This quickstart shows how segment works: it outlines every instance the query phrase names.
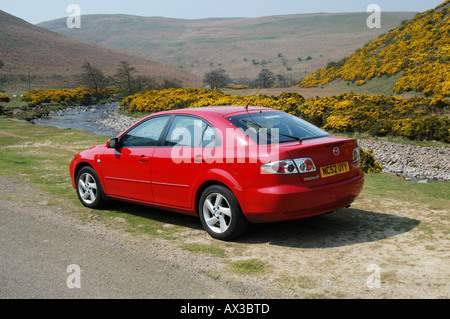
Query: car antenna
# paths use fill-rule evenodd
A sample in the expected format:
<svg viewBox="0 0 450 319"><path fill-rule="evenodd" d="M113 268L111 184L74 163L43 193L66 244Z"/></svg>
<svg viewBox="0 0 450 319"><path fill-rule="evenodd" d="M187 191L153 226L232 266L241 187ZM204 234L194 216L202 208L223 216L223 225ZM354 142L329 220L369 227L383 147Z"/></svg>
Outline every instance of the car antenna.
<svg viewBox="0 0 450 319"><path fill-rule="evenodd" d="M247 111L250 104L252 102L251 99L245 107L245 108ZM256 96L262 88L262 86L260 86L257 91L254 95L256 98Z"/></svg>

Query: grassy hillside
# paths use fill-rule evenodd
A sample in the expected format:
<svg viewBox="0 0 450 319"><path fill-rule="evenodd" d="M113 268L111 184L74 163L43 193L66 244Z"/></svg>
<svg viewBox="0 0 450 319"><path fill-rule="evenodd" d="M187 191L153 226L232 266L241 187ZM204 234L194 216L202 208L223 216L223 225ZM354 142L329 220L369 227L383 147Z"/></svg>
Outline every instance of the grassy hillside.
<svg viewBox="0 0 450 319"><path fill-rule="evenodd" d="M366 43L391 29L400 25L401 21L412 18L416 13L407 12L387 13L382 14L382 29L369 29L366 24L368 13L311 14L276 16L257 18L232 18L189 20L119 15L93 15L83 16L81 20L81 29L67 29L65 18L38 24L42 27L71 37L148 57L174 65L201 76L213 69L222 68L234 79L243 77L254 79L263 68L267 68L277 75L283 75L296 81L333 61L341 59Z"/></svg>
<svg viewBox="0 0 450 319"><path fill-rule="evenodd" d="M158 80L169 79L177 79L186 85L195 85L195 76L170 65L147 58L106 48L93 44L70 38L33 25L0 10L0 58L4 64L0 71L0 86L7 87L13 87L19 91L28 90L28 68L30 70L32 89L40 88L67 87L73 87L78 85L79 77L82 71L81 66L87 60L94 66L103 70L105 74L113 74L121 61L126 61L139 70L139 75L150 76Z"/></svg>
<svg viewBox="0 0 450 319"><path fill-rule="evenodd" d="M450 96L450 0L447 0L435 9L422 13L388 33L383 35L359 49L350 56L319 70L303 79L300 84L301 87L311 87L324 86L338 79L355 83L360 86L373 82L378 78L387 77L395 77L396 81L392 82L392 90L396 93L415 91L422 92L427 96L431 95Z"/></svg>

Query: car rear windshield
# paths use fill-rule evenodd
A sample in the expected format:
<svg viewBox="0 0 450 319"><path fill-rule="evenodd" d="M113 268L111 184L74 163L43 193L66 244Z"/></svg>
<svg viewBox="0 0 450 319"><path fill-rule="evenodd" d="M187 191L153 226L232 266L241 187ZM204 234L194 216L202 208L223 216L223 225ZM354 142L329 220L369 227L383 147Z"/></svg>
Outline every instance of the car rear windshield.
<svg viewBox="0 0 450 319"><path fill-rule="evenodd" d="M277 142L282 143L305 140L330 136L327 132L308 122L290 114L283 112L276 111L274 112L248 113L243 115L228 117L227 119L235 126L241 129L254 141L259 144L268 144Z"/></svg>

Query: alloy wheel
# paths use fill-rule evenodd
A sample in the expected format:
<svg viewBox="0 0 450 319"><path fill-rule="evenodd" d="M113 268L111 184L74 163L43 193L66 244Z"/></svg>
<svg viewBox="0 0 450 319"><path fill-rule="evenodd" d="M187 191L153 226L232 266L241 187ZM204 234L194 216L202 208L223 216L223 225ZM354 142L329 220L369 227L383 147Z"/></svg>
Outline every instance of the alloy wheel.
<svg viewBox="0 0 450 319"><path fill-rule="evenodd" d="M98 194L98 187L95 179L91 174L87 173L83 173L80 177L78 183L78 190L81 200L90 205L94 203L97 198Z"/></svg>
<svg viewBox="0 0 450 319"><path fill-rule="evenodd" d="M212 231L216 233L223 233L227 231L230 226L232 219L232 213L231 208L226 198L222 194L218 193L210 193L206 198L203 205L203 215L205 222L210 229Z"/></svg>

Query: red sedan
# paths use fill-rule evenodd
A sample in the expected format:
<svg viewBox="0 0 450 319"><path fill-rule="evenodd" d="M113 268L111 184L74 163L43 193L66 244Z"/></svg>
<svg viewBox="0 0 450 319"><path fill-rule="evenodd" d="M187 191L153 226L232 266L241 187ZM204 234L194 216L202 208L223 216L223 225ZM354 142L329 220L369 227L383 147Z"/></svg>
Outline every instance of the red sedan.
<svg viewBox="0 0 450 319"><path fill-rule="evenodd" d="M319 128L295 116L269 108L257 107L223 106L175 110L153 114L141 120L117 137L110 140L104 145L99 145L75 155L70 165L72 183L82 204L91 208L99 208L109 199L124 200L172 211L199 216L204 229L214 238L228 240L243 234L249 222L262 223L291 220L328 213L349 206L361 192L364 181L364 175L360 168L359 148L355 139L332 136Z"/></svg>

